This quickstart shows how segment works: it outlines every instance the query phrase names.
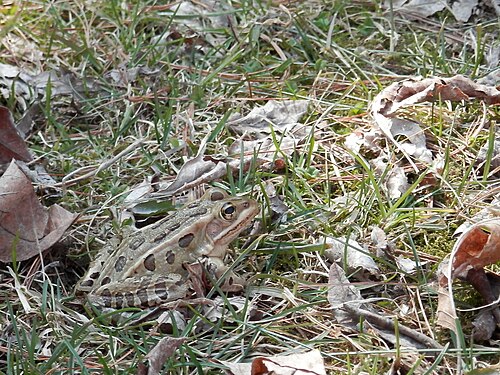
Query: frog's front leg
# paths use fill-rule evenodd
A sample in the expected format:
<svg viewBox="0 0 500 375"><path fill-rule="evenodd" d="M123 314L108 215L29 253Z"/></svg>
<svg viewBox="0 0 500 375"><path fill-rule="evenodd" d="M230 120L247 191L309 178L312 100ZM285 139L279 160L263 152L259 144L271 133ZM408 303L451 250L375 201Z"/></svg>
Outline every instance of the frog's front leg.
<svg viewBox="0 0 500 375"><path fill-rule="evenodd" d="M184 298L188 294L189 284L180 274L170 274L166 276L162 275L135 277L130 277L119 281L113 282L103 285L88 293L87 298L92 304L113 308L134 307L151 307L175 300Z"/></svg>
<svg viewBox="0 0 500 375"><path fill-rule="evenodd" d="M223 282L220 285L221 290L225 292L241 292L246 284L246 280L237 275L225 265L222 259L217 257L210 257L207 261L207 269L214 279L218 280L224 276Z"/></svg>

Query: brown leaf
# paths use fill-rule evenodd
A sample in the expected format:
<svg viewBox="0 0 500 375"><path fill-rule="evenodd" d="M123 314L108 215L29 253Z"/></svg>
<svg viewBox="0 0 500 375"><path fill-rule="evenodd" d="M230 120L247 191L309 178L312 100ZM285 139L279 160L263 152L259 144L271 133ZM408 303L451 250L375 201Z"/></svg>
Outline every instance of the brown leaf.
<svg viewBox="0 0 500 375"><path fill-rule="evenodd" d="M149 364L139 364L137 375L154 375L159 374L162 367L166 360L174 354L177 348L187 339L183 338L163 337L155 346L145 357Z"/></svg>
<svg viewBox="0 0 500 375"><path fill-rule="evenodd" d="M416 171L419 170L411 159L410 156L429 164L432 160L432 152L425 147L426 139L423 129L417 121L397 117L397 111L401 108L419 103L440 100L458 101L476 99L482 100L487 104L500 104L500 91L493 87L480 84L462 76L458 75L450 78L443 78L409 79L394 83L383 90L374 98L371 107L371 112L376 124L385 135L405 156ZM404 135L409 141L396 141L397 135Z"/></svg>
<svg viewBox="0 0 500 375"><path fill-rule="evenodd" d="M463 233L457 241L455 255L452 261L453 268L453 272L452 276L466 279L468 272L472 269L477 270L500 261L500 220L491 220L478 223L469 228L469 230Z"/></svg>
<svg viewBox="0 0 500 375"><path fill-rule="evenodd" d="M319 350L312 350L308 352L286 355L267 357L261 357L255 358L251 364L247 363L232 363L224 361L220 361L229 368L231 374L236 375L265 375L269 374L278 375L322 375L326 374L323 358Z"/></svg>
<svg viewBox="0 0 500 375"><path fill-rule="evenodd" d="M250 113L243 117L236 118L236 116L228 120L227 126L238 134L244 134L251 135L251 139L260 139L265 138L274 131L280 134L294 135L299 138L305 136L308 132L308 127L298 122L307 111L309 103L307 100L289 100L279 101L271 100L261 107L254 107Z"/></svg>
<svg viewBox="0 0 500 375"><path fill-rule="evenodd" d="M12 252L16 250L16 257L18 261L29 259L47 249L60 239L65 231L75 219L77 215L69 212L57 205L53 205L48 209L41 205L30 182L16 164L12 161L4 175L0 177L0 262L12 262Z"/></svg>
<svg viewBox="0 0 500 375"><path fill-rule="evenodd" d="M10 112L8 108L0 106L0 164L10 163L12 159L27 161L31 161L32 157L29 152L22 137L18 133L16 129Z"/></svg>
<svg viewBox="0 0 500 375"><path fill-rule="evenodd" d="M493 87L480 84L460 75L449 78L443 78L435 77L418 80L414 79L410 79L397 82L391 85L378 94L373 103L373 109L379 113L389 117L393 117L396 111L402 107L428 101L445 100L455 101L468 100L475 98L483 101L487 104L500 104L500 91Z"/></svg>
<svg viewBox="0 0 500 375"><path fill-rule="evenodd" d="M444 260L441 264L438 271L439 288L438 307L438 324L454 330L456 316L452 292L449 286L449 278L459 278L468 282L482 295L485 301L489 304L495 301L496 297L484 269L484 267L500 261L500 219L493 219L480 222L472 226L462 234L456 243L453 249L450 262L452 263L451 274L447 272L448 268L448 260ZM497 305L491 310L497 322L500 323L500 310Z"/></svg>
<svg viewBox="0 0 500 375"><path fill-rule="evenodd" d="M225 160L218 160L209 156L205 156L201 154L191 159L184 164L180 170L175 180L164 190L157 192L167 195L173 195L185 190L198 186L203 183L210 182L220 178L227 173L227 168Z"/></svg>
<svg viewBox="0 0 500 375"><path fill-rule="evenodd" d="M449 257L446 257L440 264L437 272L438 278L438 295L437 318L437 324L442 327L449 329L457 334L457 327L456 322L457 316L454 302L452 292L448 286L448 277L446 276L449 265Z"/></svg>

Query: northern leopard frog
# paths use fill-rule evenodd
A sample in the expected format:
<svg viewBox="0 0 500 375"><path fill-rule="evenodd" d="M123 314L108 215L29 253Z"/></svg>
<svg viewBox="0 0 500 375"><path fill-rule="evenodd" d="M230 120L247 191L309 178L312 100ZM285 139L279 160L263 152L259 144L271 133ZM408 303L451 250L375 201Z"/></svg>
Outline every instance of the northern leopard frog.
<svg viewBox="0 0 500 375"><path fill-rule="evenodd" d="M259 211L257 202L249 198L228 197L226 193L218 189L210 189L203 197L155 223L134 232L125 237L117 247L107 246L102 249L84 276L77 285L77 291L86 292L88 300L93 304L108 307L119 308L128 306L149 307L186 297L190 286L189 276L186 266L203 260L216 277L220 277L227 269L224 265L223 261L228 245L242 230L246 228Z"/></svg>

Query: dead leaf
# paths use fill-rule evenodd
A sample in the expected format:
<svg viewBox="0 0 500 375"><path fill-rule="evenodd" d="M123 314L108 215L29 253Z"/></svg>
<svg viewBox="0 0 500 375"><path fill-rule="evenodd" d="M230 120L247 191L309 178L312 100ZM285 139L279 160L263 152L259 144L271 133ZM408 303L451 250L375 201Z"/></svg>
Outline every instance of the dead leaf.
<svg viewBox="0 0 500 375"><path fill-rule="evenodd" d="M451 12L457 21L463 22L467 22L472 14L473 10L478 6L478 0L456 0L451 5Z"/></svg>
<svg viewBox="0 0 500 375"><path fill-rule="evenodd" d="M223 56L223 51L222 47L227 37L224 31L237 26L238 20L234 15L236 11L229 3L215 0L204 0L203 2L187 1L180 1L158 6L153 6L154 8L163 7L164 11L158 13L167 19L171 19L173 25L171 33L164 33L152 39L151 45L157 46L157 49L163 48L170 53L171 40L182 39L185 50L176 51L176 57L179 58L188 51L192 51L193 46L198 48L196 50L206 54L210 46L218 46L216 55Z"/></svg>
<svg viewBox="0 0 500 375"><path fill-rule="evenodd" d="M225 322L234 322L233 314L229 310L227 307L227 302L231 305L235 312L241 313L243 311L247 311L247 314L251 315L255 308L254 304L245 297L240 296L224 297L224 298L218 296L212 300L214 302L210 305L203 306L203 316L211 322L215 322L219 321L223 318Z"/></svg>
<svg viewBox="0 0 500 375"><path fill-rule="evenodd" d="M58 205L53 205L48 209L42 206L38 200L31 183L17 166L15 162L11 162L4 175L0 177L0 262L12 262L12 254L15 249L17 261L28 259L47 249L59 240L78 215L70 213Z"/></svg>
<svg viewBox="0 0 500 375"><path fill-rule="evenodd" d="M274 225L278 225L280 223L285 223L287 220L287 215L289 211L289 207L284 203L284 196L278 195L274 184L266 181L265 186L265 192L268 198L265 202L264 212L270 212L271 223Z"/></svg>
<svg viewBox="0 0 500 375"><path fill-rule="evenodd" d="M450 282L449 281L447 276L449 267L449 257L446 257L439 265L437 273L438 279L438 300L436 324L457 333L457 315Z"/></svg>
<svg viewBox="0 0 500 375"><path fill-rule="evenodd" d="M481 310L477 316L474 319L472 323L473 326L472 335L474 342L478 342L485 341L489 340L493 335L496 328L495 318L491 312L486 310Z"/></svg>
<svg viewBox="0 0 500 375"><path fill-rule="evenodd" d="M89 92L95 92L101 89L97 81L78 77L67 71L46 71L38 73L22 70L15 66L0 63L0 93L3 97L8 98L12 95L14 95L23 112L28 108L28 104L38 98L44 97L50 91L51 97L62 95L70 95L79 100Z"/></svg>
<svg viewBox="0 0 500 375"><path fill-rule="evenodd" d="M259 357L254 359L252 363L244 363L242 364L220 361L229 368L231 374L236 375L317 375L326 375L326 371L324 367L324 361L319 350L313 350L308 352L304 353L267 357Z"/></svg>
<svg viewBox="0 0 500 375"><path fill-rule="evenodd" d="M371 107L371 112L376 124L390 141L403 153L415 169L419 170L410 158L413 157L425 163L431 163L433 154L425 147L426 141L425 135L417 120L397 118L397 111L402 108L424 102L433 102L437 100L443 100L458 101L476 99L482 100L487 104L500 104L500 91L494 87L478 84L463 76L458 75L450 78L433 78L419 79L415 78L393 83L378 94L373 101ZM399 141L395 139L399 136L403 136L408 141Z"/></svg>
<svg viewBox="0 0 500 375"><path fill-rule="evenodd" d="M403 168L398 166L394 166L389 163L390 157L383 151L379 156L371 160L370 163L373 166L377 176L383 176L383 180L381 186L385 192L386 192L390 199L398 199L405 193L410 186L406 175Z"/></svg>
<svg viewBox="0 0 500 375"><path fill-rule="evenodd" d="M358 155L363 147L367 150L372 153L377 154L381 152L380 146L378 146L378 142L382 135L379 129L373 129L373 128L368 131L364 131L363 129L358 129L352 132L346 136L344 143L345 147L350 150L355 154Z"/></svg>
<svg viewBox="0 0 500 375"><path fill-rule="evenodd" d="M12 159L27 161L31 161L32 157L29 152L22 137L18 133L14 124L12 116L8 108L0 106L0 164L10 163Z"/></svg>
<svg viewBox="0 0 500 375"><path fill-rule="evenodd" d="M219 159L206 155L201 154L186 162L179 171L174 181L165 189L158 191L158 194L163 194L169 196L173 195L185 190L190 189L201 184L213 181L226 175L227 171L227 166L225 158Z"/></svg>
<svg viewBox="0 0 500 375"><path fill-rule="evenodd" d="M456 315L451 285L451 281L455 278L459 278L468 282L482 295L486 303L490 304L494 303L497 297L494 292L483 267L500 262L500 219L490 219L478 223L472 226L463 232L456 242L450 256L450 260L446 259L442 262L438 271L438 277L440 289L438 300L438 324L455 331L455 323ZM492 312L498 324L500 322L500 310L498 306L493 306ZM451 261L451 267L448 265Z"/></svg>
<svg viewBox="0 0 500 375"><path fill-rule="evenodd" d="M427 18L447 8L453 15L457 21L464 22L468 21L473 11L478 5L478 0L464 0L448 1L442 0L438 1L422 0L386 0L383 5L387 9L392 9L397 12Z"/></svg>
<svg viewBox="0 0 500 375"><path fill-rule="evenodd" d="M383 229L377 226L373 226L370 236L372 243L376 246L377 250L377 256L383 256L383 255L386 251L390 249L390 247L386 234Z"/></svg>
<svg viewBox="0 0 500 375"><path fill-rule="evenodd" d="M306 135L307 131L306 127L298 122L303 115L307 112L309 101L305 100L291 100L279 101L271 100L261 107L255 107L250 113L243 117L239 118L230 118L227 123L228 127L239 134L247 134L253 139L260 139L265 138L273 131L281 134L302 137Z"/></svg>
<svg viewBox="0 0 500 375"><path fill-rule="evenodd" d="M230 155L238 156L239 155L243 155L245 163L251 161L256 157L257 164L262 164L266 162L273 162L278 159L283 157L283 155L291 156L296 150L298 140L292 137L284 136L275 141L271 136L267 136L267 137L254 140L238 139L230 146L228 151Z"/></svg>
<svg viewBox="0 0 500 375"><path fill-rule="evenodd" d="M164 364L167 359L173 356L178 347L186 341L186 338L165 337L160 340L150 352L145 356L145 360L147 360L148 364L140 364L136 375L155 375L159 374Z"/></svg>
<svg viewBox="0 0 500 375"><path fill-rule="evenodd" d="M424 102L433 102L437 100L444 100L456 101L476 99L482 100L487 104L500 104L500 91L494 87L478 84L468 78L459 75L449 78L441 78L437 77L421 79L415 78L405 80L393 83L376 96L372 105L372 110L385 116L394 117L397 110L403 107Z"/></svg>
<svg viewBox="0 0 500 375"><path fill-rule="evenodd" d="M121 63L118 68L107 72L104 76L108 81L110 81L117 86L124 87L126 88L130 84L136 81L138 77L144 77L157 75L160 71L160 69L152 69L144 65L140 65L129 68L127 63Z"/></svg>
<svg viewBox="0 0 500 375"><path fill-rule="evenodd" d="M363 328L376 331L378 335L382 337L390 343L408 347L415 347L442 348L437 342L423 334L398 322L398 328L399 334L396 338L395 329L394 318L383 316L374 311L368 303L361 295L358 289L348 281L344 271L341 267L334 263L330 268L328 284L328 300L332 308L333 313L338 322L345 326L355 330L358 329L356 325L362 317L366 321Z"/></svg>
<svg viewBox="0 0 500 375"><path fill-rule="evenodd" d="M405 14L417 15L426 18L445 8L447 2L441 1L417 0L385 0L384 5L385 9L392 9L395 11Z"/></svg>
<svg viewBox="0 0 500 375"><path fill-rule="evenodd" d="M14 66L6 64L0 63L0 95L5 98L10 98L13 94L23 111L27 109L29 103L33 97L33 90L27 82L31 77L30 73L25 72Z"/></svg>
<svg viewBox="0 0 500 375"><path fill-rule="evenodd" d="M364 301L359 290L354 286L350 282L347 278L343 269L335 263L333 263L330 268L329 272L328 287L328 293L327 297L329 302L333 309L332 310L337 322L350 325L355 321L355 317L344 307L347 305L351 305L356 309L358 309L364 305Z"/></svg>
<svg viewBox="0 0 500 375"><path fill-rule="evenodd" d="M354 278L361 281L376 279L380 276L380 271L377 265L373 259L369 254L368 250L364 248L356 241L352 239L347 240L342 237L338 238L326 237L325 242L327 246L325 250L325 255L331 262L335 262L338 264L346 264L348 268L348 272L351 273Z"/></svg>
<svg viewBox="0 0 500 375"><path fill-rule="evenodd" d="M455 246L455 253L452 261L453 277L457 277L463 279L467 279L468 273L472 270L482 269L486 266L500 261L500 219L492 219L475 224L460 236Z"/></svg>

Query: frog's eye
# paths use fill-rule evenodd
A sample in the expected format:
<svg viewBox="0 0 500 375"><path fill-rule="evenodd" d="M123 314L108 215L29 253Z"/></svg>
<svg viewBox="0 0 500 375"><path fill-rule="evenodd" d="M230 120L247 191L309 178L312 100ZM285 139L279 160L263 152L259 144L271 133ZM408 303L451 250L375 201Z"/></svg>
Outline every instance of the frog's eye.
<svg viewBox="0 0 500 375"><path fill-rule="evenodd" d="M222 206L221 211L221 216L226 220L232 220L235 214L236 210L236 207L231 203L227 202Z"/></svg>

